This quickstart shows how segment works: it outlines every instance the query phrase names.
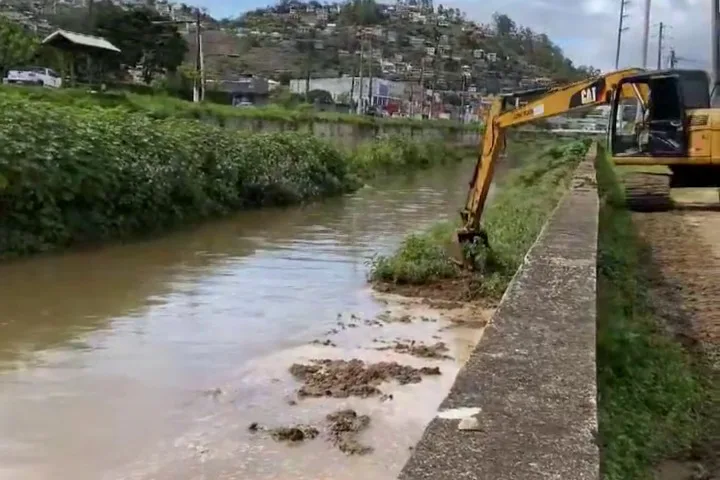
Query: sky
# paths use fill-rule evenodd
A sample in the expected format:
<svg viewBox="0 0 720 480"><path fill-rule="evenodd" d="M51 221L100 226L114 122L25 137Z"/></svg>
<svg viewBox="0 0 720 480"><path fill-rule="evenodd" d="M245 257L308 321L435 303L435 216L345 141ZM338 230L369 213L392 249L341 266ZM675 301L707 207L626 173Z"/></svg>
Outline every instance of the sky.
<svg viewBox="0 0 720 480"><path fill-rule="evenodd" d="M546 33L576 65L591 65L605 71L614 69L620 0L444 0L443 6L457 8L467 13L468 19L484 23L489 23L493 12L505 13L519 25L527 26L539 33ZM710 64L710 32L711 0L651 0L650 34L648 60L648 68L655 68L657 64L658 26L661 21L667 26L662 56L663 68L672 46L676 50L680 68L708 68ZM623 35L619 67L642 67L642 43L644 8L645 0L631 0L625 10L629 16L625 20L625 25L629 28ZM216 17L235 17L247 10L265 6L273 2L265 0L194 0L195 5L207 7L210 14Z"/></svg>

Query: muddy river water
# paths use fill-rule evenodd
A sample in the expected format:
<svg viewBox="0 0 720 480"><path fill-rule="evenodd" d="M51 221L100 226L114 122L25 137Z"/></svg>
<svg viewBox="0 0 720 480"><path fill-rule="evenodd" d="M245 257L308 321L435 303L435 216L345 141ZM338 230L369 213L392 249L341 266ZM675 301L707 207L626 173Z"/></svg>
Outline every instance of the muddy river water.
<svg viewBox="0 0 720 480"><path fill-rule="evenodd" d="M63 478L76 480L121 479L251 479L394 478L451 384L460 365L482 330L441 329L437 320L373 328L361 323L357 328L337 329L338 321L352 317L370 318L396 306L373 294L366 284L367 260L376 252L389 251L409 232L454 215L464 200L472 163L419 172L411 178L389 180L347 196L300 208L249 212L156 239L7 263L0 270L0 479L45 480ZM432 337L446 341L454 359L434 361L444 373L416 384L383 388L394 399L305 399L292 406L288 400L299 386L287 372L291 363L314 358L361 358L365 360L395 360L408 365L425 365L429 361L372 348L373 344L391 339ZM272 425L321 420L330 410L351 407L373 418L362 440L376 449L371 455L346 456L320 438L293 447L247 431L250 422ZM340 330L333 338L336 348L311 343L333 328Z"/></svg>

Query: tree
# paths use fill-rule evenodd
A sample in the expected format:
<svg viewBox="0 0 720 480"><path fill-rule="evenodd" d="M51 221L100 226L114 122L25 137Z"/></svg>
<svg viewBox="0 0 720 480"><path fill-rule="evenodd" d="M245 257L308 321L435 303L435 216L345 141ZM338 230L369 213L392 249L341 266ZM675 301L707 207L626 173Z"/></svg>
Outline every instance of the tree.
<svg viewBox="0 0 720 480"><path fill-rule="evenodd" d="M503 36L508 36L516 32L516 24L509 16L505 14L496 13L493 14L493 20L496 30L497 34Z"/></svg>
<svg viewBox="0 0 720 480"><path fill-rule="evenodd" d="M313 89L308 92L308 100L310 103L327 104L335 104L331 94L328 91L320 89Z"/></svg>
<svg viewBox="0 0 720 480"><path fill-rule="evenodd" d="M116 45L122 52L118 57L116 68L141 66L143 80L149 84L157 73L174 72L182 62L188 48L187 44L178 31L176 25L158 22L168 21L155 12L147 9L133 9L125 11L113 6L107 6L98 12L94 33L104 37Z"/></svg>
<svg viewBox="0 0 720 480"><path fill-rule="evenodd" d="M39 43L38 39L30 34L20 25L5 18L0 16L0 73L4 77L7 70L13 67L22 66L33 59L38 51Z"/></svg>
<svg viewBox="0 0 720 480"><path fill-rule="evenodd" d="M383 18L382 12L378 4L373 0L354 0L345 4L340 13L340 23L343 25L374 25L380 23Z"/></svg>
<svg viewBox="0 0 720 480"><path fill-rule="evenodd" d="M591 66L581 65L576 68L579 77L584 78L589 78L597 76L601 74L601 71Z"/></svg>

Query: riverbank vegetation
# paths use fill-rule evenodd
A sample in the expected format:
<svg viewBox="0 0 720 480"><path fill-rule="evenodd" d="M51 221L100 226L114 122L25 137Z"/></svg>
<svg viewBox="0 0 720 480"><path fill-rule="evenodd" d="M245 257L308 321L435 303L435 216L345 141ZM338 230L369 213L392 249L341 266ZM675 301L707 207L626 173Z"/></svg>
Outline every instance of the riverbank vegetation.
<svg viewBox="0 0 720 480"><path fill-rule="evenodd" d="M0 137L0 210L0 255L4 257L44 251L75 244L122 238L154 232L243 208L291 204L357 189L367 179L380 172L400 172L441 162L460 160L462 152L439 142L418 144L405 139L385 138L350 153L316 137L292 132L260 134L240 133L194 121L174 118L154 119L144 114L97 107L81 108L25 99L1 98Z"/></svg>
<svg viewBox="0 0 720 480"><path fill-rule="evenodd" d="M624 205L623 193L609 161L599 156L597 168L599 191L601 197L598 268L598 326L597 349L599 429L601 443L604 478L608 480L653 478L653 466L659 461L688 452L701 437L706 422L701 413L708 397L703 380L690 355L671 334L661 318L662 313L653 304L653 282L648 249L641 243L629 212ZM697 478L707 478L698 473Z"/></svg>
<svg viewBox="0 0 720 480"><path fill-rule="evenodd" d="M377 256L371 262L370 278L378 289L396 291L400 293L427 293L431 291L433 295L454 295L456 299L484 298L489 299L499 298L522 261L524 256L538 235L544 223L567 188L575 168L586 152L589 142L575 141L559 144L554 140L554 144L537 153L526 155L519 167L512 170L504 178L485 211L483 225L489 237L490 250L475 242L463 252L453 252L454 232L458 225L452 221L438 224L426 232L409 235L393 254ZM453 259L453 253L464 256L473 266L473 273L462 270Z"/></svg>
<svg viewBox="0 0 720 480"><path fill-rule="evenodd" d="M238 108L232 106L206 102L194 103L168 95L159 94L155 95L139 94L126 91L92 92L82 89L63 88L57 89L38 87L0 86L0 98L19 99L48 102L61 106L70 106L87 109L96 107L121 108L131 112L144 113L154 118L202 119L220 125L225 125L234 121L257 121L261 120L291 125L307 124L315 122L340 123L372 127L381 126L458 131L474 131L480 128L478 123L464 124L448 120L421 120L406 118L389 118L333 112L323 112L315 110L312 105L304 104L297 108L287 108L273 104L267 106Z"/></svg>

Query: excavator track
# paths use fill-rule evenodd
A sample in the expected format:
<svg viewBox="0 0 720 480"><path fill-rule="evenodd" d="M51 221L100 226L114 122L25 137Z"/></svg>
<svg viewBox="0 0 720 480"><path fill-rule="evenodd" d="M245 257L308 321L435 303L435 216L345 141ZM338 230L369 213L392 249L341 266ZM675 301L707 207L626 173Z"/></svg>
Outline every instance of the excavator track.
<svg viewBox="0 0 720 480"><path fill-rule="evenodd" d="M671 198L671 174L653 173L633 172L624 176L623 181L625 192L626 205L628 209L635 211L664 211L672 209L673 205Z"/></svg>

